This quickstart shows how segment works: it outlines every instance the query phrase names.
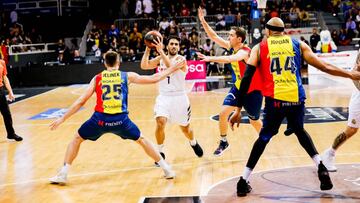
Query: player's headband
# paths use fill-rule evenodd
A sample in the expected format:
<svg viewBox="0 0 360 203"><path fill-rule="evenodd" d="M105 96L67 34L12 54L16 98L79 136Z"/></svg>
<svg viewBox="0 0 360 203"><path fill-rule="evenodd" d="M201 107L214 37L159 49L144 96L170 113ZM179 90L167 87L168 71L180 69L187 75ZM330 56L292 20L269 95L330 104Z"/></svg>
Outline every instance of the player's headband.
<svg viewBox="0 0 360 203"><path fill-rule="evenodd" d="M270 30L273 31L283 32L284 31L284 27L274 26L267 24L266 23L265 27Z"/></svg>

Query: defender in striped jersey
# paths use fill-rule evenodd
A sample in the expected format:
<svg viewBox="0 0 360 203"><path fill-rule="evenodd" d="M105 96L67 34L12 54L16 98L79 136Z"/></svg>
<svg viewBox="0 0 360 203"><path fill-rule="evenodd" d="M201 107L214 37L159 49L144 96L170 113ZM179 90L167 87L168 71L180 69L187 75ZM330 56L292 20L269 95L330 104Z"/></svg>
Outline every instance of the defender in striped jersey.
<svg viewBox="0 0 360 203"><path fill-rule="evenodd" d="M228 149L229 145L227 140L228 120L229 116L236 108L238 91L246 68L246 62L249 57L251 49L245 44L246 34L246 30L240 27L232 28L229 32L229 36L228 40L225 40L216 34L216 33L208 24L205 20L203 12L199 7L198 12L199 19L205 31L211 40L212 40L220 46L231 51L231 56L205 56L198 52L198 56L205 61L208 61L222 63L231 63L232 79L233 85L231 88L222 105L222 109L219 115L219 130L221 139L218 148L214 151L214 155L218 156L222 155L224 151ZM262 87L262 80L261 82L259 71L256 71L251 83L248 93L244 99L244 108L248 114L250 123L259 134L262 124L260 118L260 114L263 97L261 93Z"/></svg>
<svg viewBox="0 0 360 203"><path fill-rule="evenodd" d="M79 129L74 138L69 144L65 156L64 165L56 176L49 179L51 183L65 184L67 180L67 174L70 166L77 155L81 144L85 140L95 141L106 133L112 133L124 139L129 139L134 141L140 145L149 156L161 166L167 179L175 178L175 174L153 146L141 133L137 126L129 119L127 106L128 88L128 83L145 84L156 83L178 69L179 66L184 65L184 61L176 63L165 71L149 76L142 76L132 72L125 72L119 71L120 61L119 55L115 52L109 51L105 55L105 64L106 69L94 77L91 81L86 91L78 100L73 103L65 114L53 122L50 126L51 130L54 130L69 117L78 111L95 92L96 94L96 102L95 111L91 118L84 123Z"/></svg>
<svg viewBox="0 0 360 203"><path fill-rule="evenodd" d="M240 110L243 104L243 99L247 92L256 69L259 69L262 80L264 82L263 93L265 97L265 103L263 125L258 138L254 144L243 174L237 184L237 196L245 196L251 189L248 180L251 173L268 143L274 135L276 135L283 119L286 118L289 124L293 129L301 145L313 160L318 168L318 175L321 190L330 190L333 186L327 169L324 165L308 133L304 130L305 96L305 92L302 83L300 72L301 59L322 71L337 76L349 78L356 80L360 80L360 72L343 70L332 65L319 60L307 44L284 34L284 23L280 18L274 17L269 20L266 25L267 40L264 40L253 48L247 63L247 68L242 81L238 97L238 108L229 121L232 128L236 122L240 119Z"/></svg>

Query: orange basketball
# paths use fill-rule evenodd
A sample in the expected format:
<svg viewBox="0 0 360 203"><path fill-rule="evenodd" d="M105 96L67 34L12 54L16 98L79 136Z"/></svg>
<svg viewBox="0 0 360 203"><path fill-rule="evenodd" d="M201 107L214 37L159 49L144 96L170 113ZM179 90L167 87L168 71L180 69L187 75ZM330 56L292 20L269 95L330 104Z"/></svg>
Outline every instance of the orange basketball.
<svg viewBox="0 0 360 203"><path fill-rule="evenodd" d="M152 30L154 31L150 31L145 35L144 40L145 45L150 48L150 49L155 48L154 41L156 38L159 42L160 41L162 37L161 33L158 32L158 31Z"/></svg>

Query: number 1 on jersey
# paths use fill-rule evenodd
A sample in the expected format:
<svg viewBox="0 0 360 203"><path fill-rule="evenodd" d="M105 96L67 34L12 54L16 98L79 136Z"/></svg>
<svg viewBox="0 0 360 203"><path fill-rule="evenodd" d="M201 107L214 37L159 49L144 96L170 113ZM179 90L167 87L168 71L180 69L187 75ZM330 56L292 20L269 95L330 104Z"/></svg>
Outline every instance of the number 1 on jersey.
<svg viewBox="0 0 360 203"><path fill-rule="evenodd" d="M169 85L170 83L170 76L167 76L168 82Z"/></svg>

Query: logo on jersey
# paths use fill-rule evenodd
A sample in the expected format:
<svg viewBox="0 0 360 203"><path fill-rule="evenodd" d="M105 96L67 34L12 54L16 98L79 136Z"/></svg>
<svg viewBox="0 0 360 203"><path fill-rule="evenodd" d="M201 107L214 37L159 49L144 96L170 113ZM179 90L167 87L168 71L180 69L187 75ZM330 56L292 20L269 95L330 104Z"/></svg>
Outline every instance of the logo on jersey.
<svg viewBox="0 0 360 203"><path fill-rule="evenodd" d="M306 107L305 112L304 124L305 123L321 123L332 122L347 121L348 115L348 108L346 107ZM248 114L244 111L242 111L242 118L241 123L249 123L249 121ZM211 117L211 119L217 121L219 120L219 115L215 115ZM283 119L283 124L287 123L286 119ZM263 118L262 114L264 113L262 111L261 115L261 119Z"/></svg>

